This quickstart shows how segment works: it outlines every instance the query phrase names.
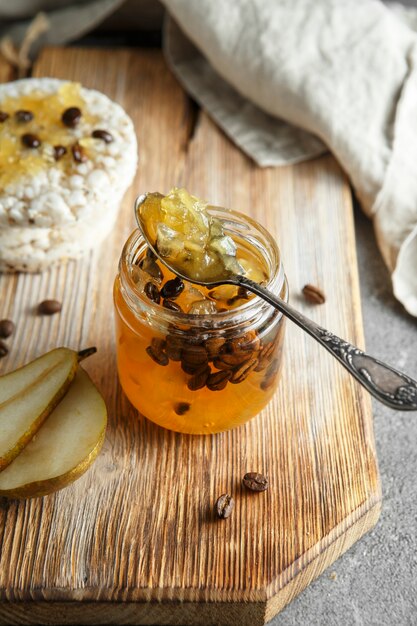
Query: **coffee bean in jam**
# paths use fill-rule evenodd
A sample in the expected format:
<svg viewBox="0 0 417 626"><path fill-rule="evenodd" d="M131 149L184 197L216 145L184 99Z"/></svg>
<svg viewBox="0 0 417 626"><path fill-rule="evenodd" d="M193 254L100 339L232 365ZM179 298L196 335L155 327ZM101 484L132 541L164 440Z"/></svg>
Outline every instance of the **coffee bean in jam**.
<svg viewBox="0 0 417 626"><path fill-rule="evenodd" d="M184 289L184 282L178 277L167 281L161 290L161 296L165 299L169 299L171 300L177 298L181 294Z"/></svg>

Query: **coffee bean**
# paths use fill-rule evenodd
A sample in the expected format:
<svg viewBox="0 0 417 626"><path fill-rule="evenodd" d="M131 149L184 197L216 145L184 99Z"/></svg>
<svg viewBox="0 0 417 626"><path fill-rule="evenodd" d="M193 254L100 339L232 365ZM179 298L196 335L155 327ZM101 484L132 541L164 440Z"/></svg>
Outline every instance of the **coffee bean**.
<svg viewBox="0 0 417 626"><path fill-rule="evenodd" d="M168 365L169 361L168 357L161 347L160 348L161 344L159 344L154 341L157 338L152 338L152 345L147 347L146 350L147 354L159 365L164 366Z"/></svg>
<svg viewBox="0 0 417 626"><path fill-rule="evenodd" d="M11 335L12 335L15 329L15 325L13 321L8 319L4 319L0 321L0 337L3 338L7 338Z"/></svg>
<svg viewBox="0 0 417 626"><path fill-rule="evenodd" d="M218 356L221 349L225 343L226 340L222 337L215 337L207 340L204 344L210 359L212 359Z"/></svg>
<svg viewBox="0 0 417 626"><path fill-rule="evenodd" d="M233 339L228 342L228 348L230 352L234 352L249 351L253 352L258 350L260 346L260 341L257 335L256 331L249 331L241 336Z"/></svg>
<svg viewBox="0 0 417 626"><path fill-rule="evenodd" d="M174 410L177 415L183 415L187 412L188 412L191 406L190 403L186 402L179 402L174 406Z"/></svg>
<svg viewBox="0 0 417 626"><path fill-rule="evenodd" d="M196 375L209 369L208 373L209 375L211 371L207 363L199 364L192 364L188 363L185 361L181 361L181 369L188 374L192 375Z"/></svg>
<svg viewBox="0 0 417 626"><path fill-rule="evenodd" d="M207 388L212 391L221 391L226 387L228 382L232 375L232 371L218 371L220 372L212 373L208 378L206 384Z"/></svg>
<svg viewBox="0 0 417 626"><path fill-rule="evenodd" d="M4 342L0 340L0 358L1 358L5 357L8 353L8 351L9 351L7 346Z"/></svg>
<svg viewBox="0 0 417 626"><path fill-rule="evenodd" d="M182 355L182 360L190 364L195 365L208 364L208 356L206 351L203 346L196 345L196 346L189 347L183 350Z"/></svg>
<svg viewBox="0 0 417 626"><path fill-rule="evenodd" d="M180 361L182 352L182 343L181 338L169 334L166 338L166 352L170 360L175 361Z"/></svg>
<svg viewBox="0 0 417 626"><path fill-rule="evenodd" d="M251 295L251 292L250 292L246 289L245 288L240 286L238 289L238 297L244 299L249 299Z"/></svg>
<svg viewBox="0 0 417 626"><path fill-rule="evenodd" d="M30 121L34 118L34 114L30 111L26 110L17 110L14 115L16 120L20 123L26 123Z"/></svg>
<svg viewBox="0 0 417 626"><path fill-rule="evenodd" d="M276 359L270 363L267 369L264 377L262 381L260 386L262 390L266 391L274 384L277 374L279 370L280 360Z"/></svg>
<svg viewBox="0 0 417 626"><path fill-rule="evenodd" d="M42 315L52 315L61 311L62 309L62 305L59 301L50 299L51 300L45 300L41 302L38 306L38 313Z"/></svg>
<svg viewBox="0 0 417 626"><path fill-rule="evenodd" d="M268 478L260 473L250 472L245 474L242 480L243 485L247 488L252 491L261 492L265 491L268 487Z"/></svg>
<svg viewBox="0 0 417 626"><path fill-rule="evenodd" d="M252 357L249 361L246 362L234 371L229 381L234 384L238 384L244 381L249 375L256 367L258 363L258 359L256 357Z"/></svg>
<svg viewBox="0 0 417 626"><path fill-rule="evenodd" d="M139 266L141 269L152 277L157 280L158 283L161 283L163 279L163 273L158 265L155 260L155 256L149 248L145 258L140 261ZM148 253L151 253L151 257Z"/></svg>
<svg viewBox="0 0 417 626"><path fill-rule="evenodd" d="M157 352L165 351L166 345L166 340L157 337L153 337L151 341L151 346L154 351Z"/></svg>
<svg viewBox="0 0 417 626"><path fill-rule="evenodd" d="M67 152L67 148L61 145L57 145L53 147L54 153L54 159L57 161L61 159Z"/></svg>
<svg viewBox="0 0 417 626"><path fill-rule="evenodd" d="M87 160L87 156L83 147L77 142L76 143L72 145L71 149L73 157L75 161L80 163L88 161Z"/></svg>
<svg viewBox="0 0 417 626"><path fill-rule="evenodd" d="M234 506L234 499L228 494L223 494L217 499L216 504L216 510L217 514L220 519L227 519L231 514L233 510Z"/></svg>
<svg viewBox="0 0 417 626"><path fill-rule="evenodd" d="M325 301L325 296L322 290L318 287L310 284L307 284L303 287L302 292L304 296L307 301L313 304L323 304Z"/></svg>
<svg viewBox="0 0 417 626"><path fill-rule="evenodd" d="M176 303L169 299L164 299L162 303L163 307L175 312L183 312L181 307ZM162 294L162 289L161 291L161 296Z"/></svg>
<svg viewBox="0 0 417 626"><path fill-rule="evenodd" d="M80 121L82 115L81 110L77 107L68 107L63 113L61 117L62 121L64 125L70 128L75 128Z"/></svg>
<svg viewBox="0 0 417 626"><path fill-rule="evenodd" d="M6 121L9 117L9 114L3 111L0 111L0 123L2 123Z"/></svg>
<svg viewBox="0 0 417 626"><path fill-rule="evenodd" d="M223 354L218 358L214 359L213 364L217 369L226 370L236 368L234 367L239 366L253 358L251 354L246 352L239 353L237 352L233 354Z"/></svg>
<svg viewBox="0 0 417 626"><path fill-rule="evenodd" d="M211 371L208 366L203 369L197 373L192 376L188 381L187 386L190 390L195 391L204 387L209 376Z"/></svg>
<svg viewBox="0 0 417 626"><path fill-rule="evenodd" d="M155 284L151 282L147 282L144 287L144 292L147 297L154 302L158 304L159 304L160 300L160 293L158 288Z"/></svg>
<svg viewBox="0 0 417 626"><path fill-rule="evenodd" d="M175 299L181 294L184 289L184 283L178 276L174 279L168 280L162 288L161 291L161 297L168 299Z"/></svg>
<svg viewBox="0 0 417 626"><path fill-rule="evenodd" d="M21 141L24 146L30 148L38 148L41 144L41 142L38 136L34 134L28 133L27 134L23 134L21 137Z"/></svg>
<svg viewBox="0 0 417 626"><path fill-rule="evenodd" d="M103 141L108 144L109 143L113 142L113 137L108 131L100 129L99 129L92 131L92 137Z"/></svg>

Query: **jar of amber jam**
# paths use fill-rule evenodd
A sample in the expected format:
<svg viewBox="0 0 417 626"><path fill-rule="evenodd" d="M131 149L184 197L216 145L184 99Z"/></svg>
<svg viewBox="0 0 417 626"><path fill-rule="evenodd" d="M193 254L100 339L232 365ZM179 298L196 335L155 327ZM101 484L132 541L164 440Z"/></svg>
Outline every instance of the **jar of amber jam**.
<svg viewBox="0 0 417 626"><path fill-rule="evenodd" d="M129 400L144 416L162 427L188 434L211 434L237 427L258 414L266 405L277 388L282 362L284 319L282 314L261 299L230 285L223 285L211 290L188 283L174 300L162 301L165 283L176 278L166 267L152 259L141 233L137 229L131 235L124 246L114 287L118 373L122 387ZM247 268L249 277L262 282L287 302L288 289L278 247L268 232L256 222L237 212L231 210L226 232L236 243L241 263Z"/></svg>

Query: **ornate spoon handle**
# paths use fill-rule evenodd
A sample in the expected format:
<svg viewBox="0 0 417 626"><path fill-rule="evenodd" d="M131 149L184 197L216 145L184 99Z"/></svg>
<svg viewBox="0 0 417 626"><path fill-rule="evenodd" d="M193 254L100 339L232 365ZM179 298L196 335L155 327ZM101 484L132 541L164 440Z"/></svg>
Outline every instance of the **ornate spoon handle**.
<svg viewBox="0 0 417 626"><path fill-rule="evenodd" d="M236 275L230 282L241 286L258 295L280 311L313 337L333 355L377 400L390 407L397 410L417 410L417 382L403 373L365 353L356 347L325 329L306 317L262 286L241 275Z"/></svg>

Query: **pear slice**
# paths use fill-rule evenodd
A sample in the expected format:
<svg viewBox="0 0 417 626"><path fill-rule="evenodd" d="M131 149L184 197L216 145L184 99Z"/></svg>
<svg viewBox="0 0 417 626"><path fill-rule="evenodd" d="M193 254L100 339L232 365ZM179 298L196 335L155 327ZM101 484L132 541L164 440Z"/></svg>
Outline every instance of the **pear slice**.
<svg viewBox="0 0 417 626"><path fill-rule="evenodd" d="M0 496L12 498L23 498L43 496L65 487L84 473L96 458L104 440L107 421L107 410L103 399L85 371L79 366L74 380L65 396L51 414L32 440L19 455L0 475Z"/></svg>
<svg viewBox="0 0 417 626"><path fill-rule="evenodd" d="M78 353L67 348L56 348L24 366L10 373L0 377L0 472L4 470L18 455L34 436L45 420L66 393L76 373L78 361L96 350L90 349Z"/></svg>

